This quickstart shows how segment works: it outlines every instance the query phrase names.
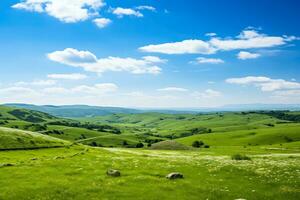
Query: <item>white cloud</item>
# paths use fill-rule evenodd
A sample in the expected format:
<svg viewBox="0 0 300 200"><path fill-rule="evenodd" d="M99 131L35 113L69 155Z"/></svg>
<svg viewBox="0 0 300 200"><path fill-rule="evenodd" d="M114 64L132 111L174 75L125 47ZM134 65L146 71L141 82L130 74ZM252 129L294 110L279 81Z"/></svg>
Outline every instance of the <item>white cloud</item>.
<svg viewBox="0 0 300 200"><path fill-rule="evenodd" d="M257 53L252 53L244 51L240 51L237 55L238 59L244 60L249 59L254 59L260 57L261 55Z"/></svg>
<svg viewBox="0 0 300 200"><path fill-rule="evenodd" d="M165 63L168 61L166 59L162 59L156 56L145 56L142 58L146 61L148 61L154 63Z"/></svg>
<svg viewBox="0 0 300 200"><path fill-rule="evenodd" d="M161 72L161 68L155 65L155 62L149 60L149 58L143 59L126 58L114 57L111 56L106 58L102 58L98 59L95 55L88 51L80 51L72 48L68 48L62 51L57 51L48 54L48 58L53 61L72 66L76 67L80 67L87 71L92 72L98 73L100 74L107 71L126 71L135 74L143 74L147 73L152 74L158 74Z"/></svg>
<svg viewBox="0 0 300 200"><path fill-rule="evenodd" d="M33 12L46 13L51 16L56 18L63 22L68 23L73 23L86 20L91 17L98 15L98 10L106 4L102 0L24 0L12 6L12 8L25 10Z"/></svg>
<svg viewBox="0 0 300 200"><path fill-rule="evenodd" d="M196 62L194 63L201 64L220 64L225 62L221 59L217 58L210 58L198 57L197 59L196 57Z"/></svg>
<svg viewBox="0 0 300 200"><path fill-rule="evenodd" d="M211 45L220 50L229 50L244 49L265 48L278 46L286 44L286 42L291 41L282 36L268 36L264 34L261 34L254 30L244 30L238 37L237 35L237 39L226 39L212 38L209 42Z"/></svg>
<svg viewBox="0 0 300 200"><path fill-rule="evenodd" d="M156 11L156 8L152 6L144 5L140 6L137 6L136 9L139 10L145 10Z"/></svg>
<svg viewBox="0 0 300 200"><path fill-rule="evenodd" d="M86 75L77 73L72 73L74 74L50 74L46 76L49 78L54 79L58 79L73 80L79 80L86 79L87 77Z"/></svg>
<svg viewBox="0 0 300 200"><path fill-rule="evenodd" d="M279 90L299 89L300 87L300 83L296 82L287 81L282 79L272 79L268 77L261 77L263 76L258 77L252 76L247 76L249 77L235 78L230 78L225 81L228 83L242 85L253 85L260 88L263 91L267 91L269 92Z"/></svg>
<svg viewBox="0 0 300 200"><path fill-rule="evenodd" d="M82 85L75 87L71 89L72 92L85 93L95 95L100 95L105 93L114 92L118 90L118 86L116 84L112 83L103 83L99 84L96 84L93 86Z"/></svg>
<svg viewBox="0 0 300 200"><path fill-rule="evenodd" d="M140 12L130 8L124 8L118 7L114 9L113 9L112 13L116 15L121 18L121 17L126 16L130 16L143 17L143 14Z"/></svg>
<svg viewBox="0 0 300 200"><path fill-rule="evenodd" d="M167 87L165 88L157 89L157 91L166 92L187 92L188 90L188 89L177 87Z"/></svg>
<svg viewBox="0 0 300 200"><path fill-rule="evenodd" d="M292 98L293 96L300 97L300 90L286 90L282 91L275 91L274 94L276 96L287 97L291 96Z"/></svg>
<svg viewBox="0 0 300 200"><path fill-rule="evenodd" d="M193 96L199 99L204 98L214 98L222 96L222 93L218 91L210 89L207 89L203 92L196 92L192 93L192 97Z"/></svg>
<svg viewBox="0 0 300 200"><path fill-rule="evenodd" d="M167 43L166 43L155 45L150 45L142 47L138 49L145 52L151 52L167 54L212 54L216 52L216 49L214 48L208 43L204 41L200 40L185 40L181 42Z"/></svg>
<svg viewBox="0 0 300 200"><path fill-rule="evenodd" d="M212 32L210 33L206 33L205 36L213 37L217 35L218 34Z"/></svg>
<svg viewBox="0 0 300 200"><path fill-rule="evenodd" d="M48 94L64 94L64 95L69 92L69 90L65 88L61 87L49 87L51 88L46 88L42 91Z"/></svg>
<svg viewBox="0 0 300 200"><path fill-rule="evenodd" d="M236 38L226 39L218 38L214 37L207 41L196 39L184 40L180 42L176 42L159 44L152 44L145 46L139 48L139 50L146 52L160 53L167 54L212 54L218 51L222 51L239 50L247 49L266 48L278 46L286 44L288 42L299 39L298 37L285 35L281 36L267 36L269 35L259 33L255 30L243 30ZM214 33L207 33L213 37Z"/></svg>
<svg viewBox="0 0 300 200"><path fill-rule="evenodd" d="M58 62L64 64L73 66L78 67L83 64L92 63L93 63L97 62L97 58L95 55L88 51L79 51L75 49L69 48L64 49L66 50L61 51L57 51L47 54L47 56L50 60Z"/></svg>
<svg viewBox="0 0 300 200"><path fill-rule="evenodd" d="M113 22L109 19L107 18L97 18L92 21L100 28L103 28L107 26Z"/></svg>
<svg viewBox="0 0 300 200"><path fill-rule="evenodd" d="M11 94L32 94L36 92L33 89L29 88L14 86L15 87L1 88L0 89L0 93Z"/></svg>
<svg viewBox="0 0 300 200"><path fill-rule="evenodd" d="M13 85L17 86L31 86L29 85L34 86L48 86L55 85L57 82L54 80L35 80L31 82L22 82L24 81L17 82Z"/></svg>

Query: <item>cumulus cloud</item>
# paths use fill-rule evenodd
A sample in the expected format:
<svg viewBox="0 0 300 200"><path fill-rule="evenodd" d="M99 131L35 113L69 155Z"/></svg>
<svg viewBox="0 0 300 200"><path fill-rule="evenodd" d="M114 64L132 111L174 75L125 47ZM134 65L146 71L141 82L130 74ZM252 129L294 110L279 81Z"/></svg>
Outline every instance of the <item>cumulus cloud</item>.
<svg viewBox="0 0 300 200"><path fill-rule="evenodd" d="M225 62L221 59L217 58L211 58L200 57L196 58L196 61L192 63L201 64L221 64Z"/></svg>
<svg viewBox="0 0 300 200"><path fill-rule="evenodd" d="M146 52L151 52L169 54L213 54L219 51L241 50L246 49L267 48L274 47L286 44L288 42L299 39L298 37L285 35L281 36L269 36L265 34L260 33L255 30L243 30L239 35L234 38L226 39L214 37L207 41L196 39L184 40L180 42L176 42L157 44L152 44L145 46L139 48L139 50ZM214 36L214 33L209 33L209 35Z"/></svg>
<svg viewBox="0 0 300 200"><path fill-rule="evenodd" d="M192 97L193 96L199 99L206 98L214 98L222 96L222 93L218 91L210 89L206 89L205 91L201 92L196 92L192 93Z"/></svg>
<svg viewBox="0 0 300 200"><path fill-rule="evenodd" d="M103 28L107 26L113 22L109 19L107 18L97 18L92 21L98 26L96 27Z"/></svg>
<svg viewBox="0 0 300 200"><path fill-rule="evenodd" d="M166 43L155 45L150 45L142 47L138 49L144 52L150 52L168 54L212 54L216 52L216 49L214 48L208 43L204 41L200 40L183 40L185 41L170 43Z"/></svg>
<svg viewBox="0 0 300 200"><path fill-rule="evenodd" d="M187 92L188 90L188 89L177 87L167 87L165 88L157 89L157 91L166 92Z"/></svg>
<svg viewBox="0 0 300 200"><path fill-rule="evenodd" d="M280 90L299 89L300 87L300 83L296 82L288 81L281 79L272 79L268 77L258 76L247 76L249 77L234 78L230 78L225 81L228 83L242 85L253 85L260 88L263 91L271 92L272 91Z"/></svg>
<svg viewBox="0 0 300 200"><path fill-rule="evenodd" d="M254 59L260 57L261 55L257 53L252 53L244 51L240 51L237 55L238 59L244 60L249 59Z"/></svg>
<svg viewBox="0 0 300 200"><path fill-rule="evenodd" d="M46 76L49 78L54 79L58 79L73 80L79 80L86 79L87 77L86 75L77 73L72 73L74 74L50 74Z"/></svg>
<svg viewBox="0 0 300 200"><path fill-rule="evenodd" d="M121 17L126 16L132 16L139 17L143 17L143 14L140 12L136 10L130 8L126 8L118 7L114 9L113 9L112 13L116 15L121 18Z"/></svg>
<svg viewBox="0 0 300 200"><path fill-rule="evenodd" d="M34 12L42 13L46 13L51 16L56 18L63 22L68 23L73 23L86 20L91 17L98 15L98 10L104 6L105 4L103 0L24 0L19 3L13 5L12 8L24 10Z"/></svg>
<svg viewBox="0 0 300 200"><path fill-rule="evenodd" d="M135 74L147 74L145 73L154 74L158 74L161 72L161 68L154 64L158 61L150 60L147 57L142 59L128 58L112 57L112 56L105 58L97 58L95 55L88 51L80 51L76 49L68 48L62 51L57 51L50 53L47 55L50 60L71 66L83 68L85 71L94 72L100 74L107 71L126 71Z"/></svg>

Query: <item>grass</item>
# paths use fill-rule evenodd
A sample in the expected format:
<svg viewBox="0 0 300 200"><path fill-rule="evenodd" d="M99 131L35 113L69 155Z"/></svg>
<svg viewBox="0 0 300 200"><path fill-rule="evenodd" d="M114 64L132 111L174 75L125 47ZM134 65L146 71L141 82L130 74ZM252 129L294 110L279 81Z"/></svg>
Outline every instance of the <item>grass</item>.
<svg viewBox="0 0 300 200"><path fill-rule="evenodd" d="M66 141L47 136L37 133L33 132L14 129L8 128L0 127L0 150L19 149L41 148L55 147L59 147L64 146L71 143Z"/></svg>
<svg viewBox="0 0 300 200"><path fill-rule="evenodd" d="M168 141L164 141L156 143L151 145L150 149L161 150L190 150L191 148L175 141L167 140Z"/></svg>
<svg viewBox="0 0 300 200"><path fill-rule="evenodd" d="M286 154L266 154L252 155L252 161L233 161L227 152L217 153L210 149L206 149L206 152L200 151L162 151L150 150L89 148L79 146L63 149L49 149L18 151L0 152L0 182L1 188L0 199L10 200L19 199L73 199L77 200L84 199L182 199L209 199L213 200L222 199L228 200L237 199L276 199L280 200L293 199L298 199L300 192L300 178L300 153ZM180 180L168 180L164 177L171 172L181 172L185 178ZM106 175L107 169L116 169L121 171L121 177L110 177ZM9 163L14 166L2 166Z"/></svg>

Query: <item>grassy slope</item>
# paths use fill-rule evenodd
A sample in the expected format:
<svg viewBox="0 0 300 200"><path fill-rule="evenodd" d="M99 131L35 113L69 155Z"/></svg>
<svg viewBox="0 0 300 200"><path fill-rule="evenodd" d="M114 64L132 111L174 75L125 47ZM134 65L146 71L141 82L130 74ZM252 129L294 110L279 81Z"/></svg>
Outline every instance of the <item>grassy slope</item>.
<svg viewBox="0 0 300 200"><path fill-rule="evenodd" d="M153 200L158 199L203 200L208 199L212 200L255 199L274 199L278 200L299 199L300 178L300 154L276 154L254 155L248 152L253 161L232 161L226 151L216 155L210 148L203 151L166 151L123 149L111 149L71 147L70 149L48 149L29 151L20 151L0 152L0 166L10 163L14 165L0 167L0 182L1 188L0 199L12 200L17 199L43 199L47 200L54 199L76 200L87 199L95 200L100 199L142 199ZM184 179L171 181L164 178L167 174L175 171L183 173ZM122 176L117 178L109 177L105 174L108 168L120 169Z"/></svg>
<svg viewBox="0 0 300 200"><path fill-rule="evenodd" d="M245 115L237 113L214 114L198 115L185 114L185 115L179 114L173 115L154 113L147 113L143 114L117 114L108 116L104 116L92 118L85 118L80 120L89 121L95 123L113 123L125 126L130 126L137 128L147 128L151 133L158 134L163 136L170 135L178 135L189 131L194 128L210 128L214 132L220 132L236 130L243 130L248 129L261 128L266 127L266 124L271 123L276 123L282 121L266 115L258 114L249 114Z"/></svg>
<svg viewBox="0 0 300 200"><path fill-rule="evenodd" d="M5 122L4 124L0 124L0 126L10 128L17 128L22 130L27 129L33 131L30 127L26 129L29 125L36 124L40 124L42 125L48 122L59 120L62 119L41 112L23 109L18 109L11 107L4 106L0 106L0 122ZM44 133L50 130L56 130L63 131L64 134L56 134L50 133L49 136L65 140L72 141L81 140L82 137L87 138L92 138L101 136L110 135L109 133L96 131L83 128L73 127L62 126L48 125L47 130L43 131L39 131L39 133ZM29 121L25 121L27 120L26 116L30 116L29 115L33 116L40 121L40 123L36 123ZM17 110L19 110L23 112L26 117L10 114ZM33 146L35 145L30 145Z"/></svg>
<svg viewBox="0 0 300 200"><path fill-rule="evenodd" d="M20 149L50 147L54 147L63 146L70 143L65 141L48 136L47 136L37 133L15 129L0 127L0 150L7 149Z"/></svg>
<svg viewBox="0 0 300 200"><path fill-rule="evenodd" d="M250 145L248 146L255 145L265 145L282 144L300 141L300 123L292 123L290 124L278 124L274 127L256 129L252 130L247 130L231 131L223 133L214 133L198 135L177 139L177 141L187 145L191 145L193 141L198 140L202 140L203 142L213 146L239 146Z"/></svg>

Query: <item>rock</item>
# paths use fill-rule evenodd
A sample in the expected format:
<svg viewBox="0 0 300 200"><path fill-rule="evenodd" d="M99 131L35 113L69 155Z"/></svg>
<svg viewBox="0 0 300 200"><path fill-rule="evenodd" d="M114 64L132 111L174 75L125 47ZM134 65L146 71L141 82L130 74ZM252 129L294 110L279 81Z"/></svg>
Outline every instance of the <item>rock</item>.
<svg viewBox="0 0 300 200"><path fill-rule="evenodd" d="M106 174L110 176L117 177L119 177L121 175L120 171L112 169L108 169L110 170L107 170Z"/></svg>
<svg viewBox="0 0 300 200"><path fill-rule="evenodd" d="M180 179L184 178L183 174L176 172L174 172L169 174L165 177L171 180L176 179Z"/></svg>

